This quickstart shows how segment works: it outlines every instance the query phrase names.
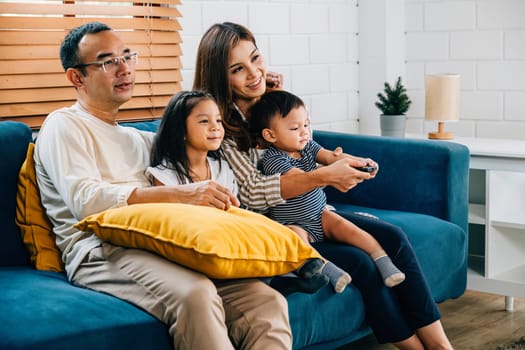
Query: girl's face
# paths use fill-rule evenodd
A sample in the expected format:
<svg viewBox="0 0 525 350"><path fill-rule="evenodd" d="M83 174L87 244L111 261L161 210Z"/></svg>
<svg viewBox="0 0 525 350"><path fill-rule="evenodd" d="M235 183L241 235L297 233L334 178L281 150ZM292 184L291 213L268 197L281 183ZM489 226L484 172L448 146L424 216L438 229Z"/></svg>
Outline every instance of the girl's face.
<svg viewBox="0 0 525 350"><path fill-rule="evenodd" d="M224 136L224 129L222 123L222 118L217 105L215 102L209 99L206 99L196 104L191 113L186 120L186 146L187 150L190 150L202 152L214 151L219 149Z"/></svg>
<svg viewBox="0 0 525 350"><path fill-rule="evenodd" d="M240 40L237 45L232 48L229 58L229 78L234 100L242 99L247 100L251 100L259 98L266 91L266 69L264 59L254 44L248 40Z"/></svg>
<svg viewBox="0 0 525 350"><path fill-rule="evenodd" d="M279 115L273 117L270 121L270 127L262 131L262 135L264 139L272 144L277 148L289 153L297 152L302 150L310 139L310 123L308 113L304 107L293 108L288 115L284 119Z"/></svg>

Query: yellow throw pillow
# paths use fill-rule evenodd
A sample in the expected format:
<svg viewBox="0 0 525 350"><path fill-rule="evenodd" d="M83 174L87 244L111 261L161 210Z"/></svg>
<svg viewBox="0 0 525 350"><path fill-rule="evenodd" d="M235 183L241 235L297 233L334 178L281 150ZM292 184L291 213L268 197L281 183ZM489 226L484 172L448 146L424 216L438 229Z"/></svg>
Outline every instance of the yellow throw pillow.
<svg viewBox="0 0 525 350"><path fill-rule="evenodd" d="M260 214L233 207L226 211L204 206L170 203L134 204L133 205L104 211L90 216L75 225L80 230L93 232L102 239L116 245L132 248L140 248L154 252L170 260L203 273L212 278L221 279L276 276L298 269L309 258L320 258L319 253L301 239L290 229Z"/></svg>
<svg viewBox="0 0 525 350"><path fill-rule="evenodd" d="M30 254L30 259L36 269L52 271L63 272L64 268L61 259L61 254L55 242L55 237L51 225L40 200L40 195L37 183L33 157L34 149L34 144L30 142L27 152L26 158L21 168L19 173L17 193L16 223L19 227L22 235L23 241Z"/></svg>

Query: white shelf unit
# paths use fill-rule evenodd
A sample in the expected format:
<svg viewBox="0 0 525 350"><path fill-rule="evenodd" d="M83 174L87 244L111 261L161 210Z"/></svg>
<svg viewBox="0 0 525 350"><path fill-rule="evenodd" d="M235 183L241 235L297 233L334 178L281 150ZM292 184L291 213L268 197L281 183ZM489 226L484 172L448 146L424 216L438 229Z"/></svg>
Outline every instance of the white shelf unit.
<svg viewBox="0 0 525 350"><path fill-rule="evenodd" d="M469 148L471 153L469 199L469 262L467 286L468 289L503 295L506 297L506 310L513 310L513 297L525 297L525 141L484 139L463 139L452 140L464 144Z"/></svg>

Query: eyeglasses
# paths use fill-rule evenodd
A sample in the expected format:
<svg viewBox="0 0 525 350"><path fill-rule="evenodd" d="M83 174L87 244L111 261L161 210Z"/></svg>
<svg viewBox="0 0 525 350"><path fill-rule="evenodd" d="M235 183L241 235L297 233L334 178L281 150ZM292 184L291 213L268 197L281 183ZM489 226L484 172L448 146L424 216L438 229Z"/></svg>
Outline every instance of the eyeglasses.
<svg viewBox="0 0 525 350"><path fill-rule="evenodd" d="M71 68L84 68L93 65L95 65L102 68L105 73L114 73L118 68L121 62L125 63L129 67L134 67L138 62L138 52L133 52L128 54L111 58L106 60L80 64L74 66Z"/></svg>

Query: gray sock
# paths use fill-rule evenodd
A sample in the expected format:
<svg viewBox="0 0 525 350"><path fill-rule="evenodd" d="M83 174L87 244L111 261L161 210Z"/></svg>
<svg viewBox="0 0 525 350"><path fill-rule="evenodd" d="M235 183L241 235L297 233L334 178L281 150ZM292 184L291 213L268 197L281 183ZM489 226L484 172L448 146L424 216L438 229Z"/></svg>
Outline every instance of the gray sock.
<svg viewBox="0 0 525 350"><path fill-rule="evenodd" d="M351 282L351 276L346 272L328 260L324 265L322 269L321 273L327 276L334 289L336 293L340 293L344 291L345 287Z"/></svg>
<svg viewBox="0 0 525 350"><path fill-rule="evenodd" d="M383 278L384 282L386 286L391 287L395 286L401 283L405 280L405 275L394 265L389 256L384 255L374 260L377 267Z"/></svg>

